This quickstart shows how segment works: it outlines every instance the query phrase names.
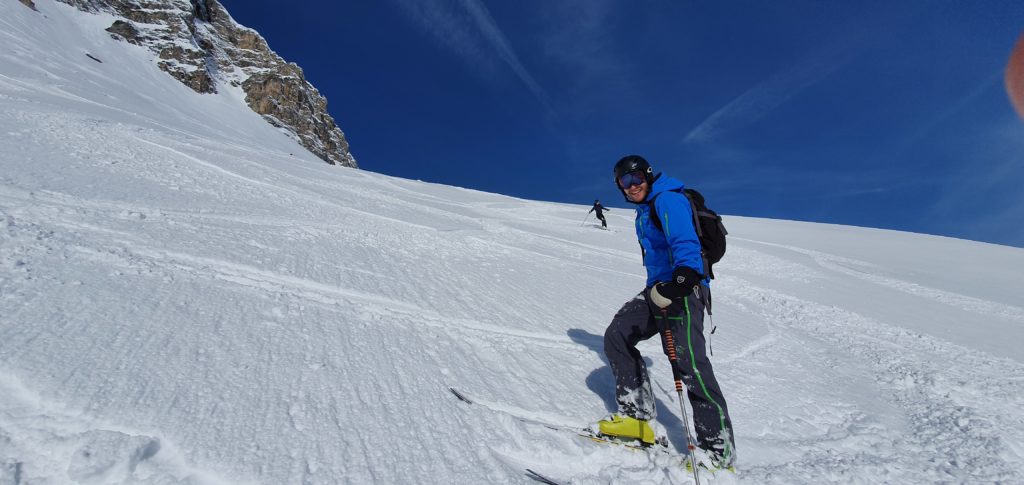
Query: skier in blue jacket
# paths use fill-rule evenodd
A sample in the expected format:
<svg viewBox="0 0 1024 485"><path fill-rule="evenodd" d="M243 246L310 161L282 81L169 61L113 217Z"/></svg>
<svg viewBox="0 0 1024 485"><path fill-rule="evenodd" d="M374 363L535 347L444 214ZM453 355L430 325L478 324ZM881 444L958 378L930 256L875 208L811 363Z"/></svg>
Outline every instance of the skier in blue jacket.
<svg viewBox="0 0 1024 485"><path fill-rule="evenodd" d="M648 422L655 418L655 402L645 364L635 345L661 333L663 349L668 356L671 352L661 330L668 328L674 337L677 371L682 377L692 409L698 446L707 452L716 468L730 468L735 460L733 432L726 402L707 356L703 328L703 317L709 282L701 254L701 246L694 226L690 202L682 192L682 182L659 173L655 176L649 163L640 156L632 155L619 160L614 169L616 183L627 201L636 205L636 230L647 272L646 288L620 308L606 330L604 341L606 356L615 377L618 413L598 423L601 434L654 444L656 435ZM652 223L653 217L658 217L659 225Z"/></svg>

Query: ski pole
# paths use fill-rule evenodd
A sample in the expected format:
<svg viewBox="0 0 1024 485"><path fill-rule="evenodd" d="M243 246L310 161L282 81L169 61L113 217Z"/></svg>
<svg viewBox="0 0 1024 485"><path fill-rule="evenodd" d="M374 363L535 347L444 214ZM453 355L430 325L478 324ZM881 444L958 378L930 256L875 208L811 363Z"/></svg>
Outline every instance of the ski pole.
<svg viewBox="0 0 1024 485"><path fill-rule="evenodd" d="M677 365L678 361L674 339L668 323L667 310L662 308L663 335L669 350L668 355L673 374L675 385L679 399L686 437L687 449L690 456L690 462L694 478L696 485L700 485L698 466L696 462L694 453L696 448L693 443L695 440L691 438L690 432L689 421L685 408L685 400L682 381Z"/></svg>
<svg viewBox="0 0 1024 485"><path fill-rule="evenodd" d="M582 227L589 218L590 214L590 212L588 212L584 220L581 222L580 227Z"/></svg>

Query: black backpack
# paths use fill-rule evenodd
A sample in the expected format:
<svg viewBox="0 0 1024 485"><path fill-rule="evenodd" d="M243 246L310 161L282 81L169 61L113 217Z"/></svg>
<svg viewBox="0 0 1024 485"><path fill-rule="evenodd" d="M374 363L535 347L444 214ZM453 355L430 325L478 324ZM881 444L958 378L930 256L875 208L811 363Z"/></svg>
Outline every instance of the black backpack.
<svg viewBox="0 0 1024 485"><path fill-rule="evenodd" d="M702 258L707 272L707 276L714 280L712 265L720 261L726 252L726 237L728 233L723 224L721 216L706 206L704 197L696 190L688 188L681 191L690 202L696 232L701 245ZM655 209L654 198L648 202L654 225L663 232L663 227Z"/></svg>

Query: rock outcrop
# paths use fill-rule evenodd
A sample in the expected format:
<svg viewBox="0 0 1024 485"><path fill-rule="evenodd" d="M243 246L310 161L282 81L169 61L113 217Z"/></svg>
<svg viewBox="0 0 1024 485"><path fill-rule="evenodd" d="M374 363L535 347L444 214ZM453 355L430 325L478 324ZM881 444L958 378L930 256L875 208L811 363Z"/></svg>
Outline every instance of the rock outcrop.
<svg viewBox="0 0 1024 485"><path fill-rule="evenodd" d="M328 163L352 167L358 167L344 135L328 112L326 99L306 80L300 67L285 61L272 51L259 33L236 23L217 0L58 0L85 11L110 13L119 17L107 30L112 37L149 49L155 54L160 68L198 93L214 93L225 86L244 90L246 103L269 122L291 134L299 143Z"/></svg>

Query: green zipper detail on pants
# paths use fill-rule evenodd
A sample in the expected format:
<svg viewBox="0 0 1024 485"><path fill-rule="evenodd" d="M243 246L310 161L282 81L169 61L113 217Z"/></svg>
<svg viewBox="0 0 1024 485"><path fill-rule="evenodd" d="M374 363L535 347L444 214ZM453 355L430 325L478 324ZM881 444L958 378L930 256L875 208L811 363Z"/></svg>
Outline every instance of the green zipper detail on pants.
<svg viewBox="0 0 1024 485"><path fill-rule="evenodd" d="M691 365L694 373L704 393L706 399L713 403L716 407L719 413L720 419L720 426L722 431L726 430L724 410L710 395L702 378L696 366L691 336L691 315L687 297L683 299L686 310L687 320L687 340L691 361ZM727 458L731 450L730 444L726 441L723 459Z"/></svg>

